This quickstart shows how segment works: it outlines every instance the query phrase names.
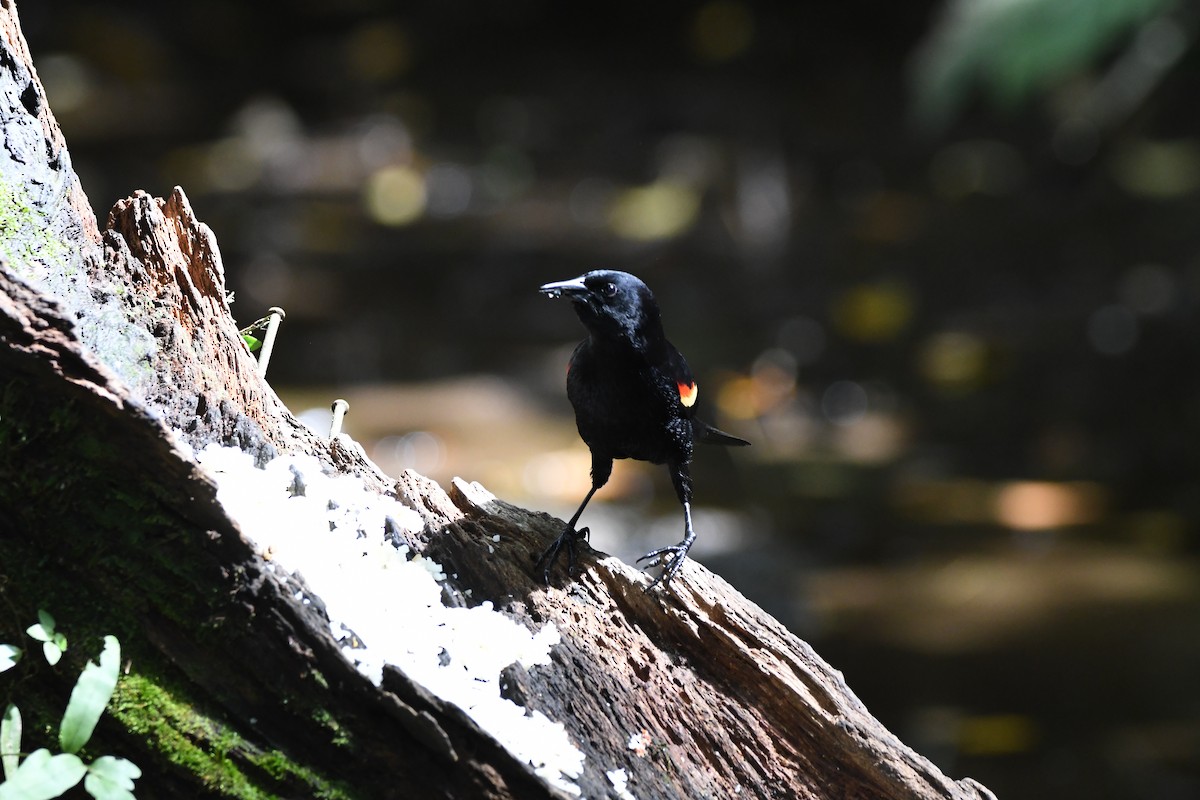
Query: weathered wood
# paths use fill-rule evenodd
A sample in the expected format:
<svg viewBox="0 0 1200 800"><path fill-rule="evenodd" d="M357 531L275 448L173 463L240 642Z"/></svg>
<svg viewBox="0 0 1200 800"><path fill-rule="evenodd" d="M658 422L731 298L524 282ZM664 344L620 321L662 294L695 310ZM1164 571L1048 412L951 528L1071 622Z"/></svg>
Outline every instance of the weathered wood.
<svg viewBox="0 0 1200 800"><path fill-rule="evenodd" d="M341 656L320 611L292 598L301 583L269 574L216 502L213 487L174 442L167 428L123 395L124 389L74 341L53 302L0 271L0 367L8 377L6 414L16 414L38 451L10 451L3 476L18 485L21 471L55 475L56 481L103 498L121 492L139 513L119 520L134 527L107 555L120 569L99 577L88 568L94 559L86 543L63 542L57 532L77 525L114 538L118 534L88 502L72 507L69 522L47 509L62 505L59 488L28 495L4 540L5 563L36 562L39 548L53 548L66 558L59 577L35 572L41 589L62 580L117 618L129 618L151 646L200 690L193 702L213 707L258 750L282 749L331 781L383 772L403 782L401 793L371 781L372 796L403 796L414 787L444 795L536 796L527 769L510 761L503 782L455 780L455 775L492 775L505 761L503 751L461 713L392 672L385 692L370 685ZM499 502L480 486L456 481L449 495L420 475L405 473L397 487L427 521L423 549L457 575L457 587L472 589L471 603L487 599L532 628L553 621L564 635L551 670L509 669L509 697L564 724L589 758L580 785L590 797L606 792L605 766L627 765L633 790L649 796L686 797L727 796L784 797L972 798L990 796L972 782L953 783L883 729L817 654L712 574L690 562L667 593L645 593L646 576L614 559L585 557L580 580L549 590L534 581L530 564L561 522ZM331 742L329 732L306 716L322 708L356 744L353 760ZM50 430L37 424L35 414L45 401L73 412ZM194 632L216 619L222 632L197 647ZM630 757L629 739L641 733L645 747ZM306 698L283 713L279 698ZM170 524L149 522L148 508ZM15 511L16 498L5 494L6 510Z"/></svg>
<svg viewBox="0 0 1200 800"><path fill-rule="evenodd" d="M231 313L219 249L212 231L196 218L182 189L177 186L168 199L156 199L141 191L115 204L109 213L103 237L106 277L133 289L124 295L128 317L152 334L159 348L153 363L153 376L144 389L144 400L162 414L166 422L197 447L209 442L233 443L265 461L279 452L308 452L333 465L330 446L295 419L266 382L257 375L257 363L242 344ZM338 469L363 477L381 490L390 481L358 453L342 453Z"/></svg>
<svg viewBox="0 0 1200 800"><path fill-rule="evenodd" d="M499 501L481 486L456 480L448 496L459 512L447 515L427 549L474 592L532 627L550 620L565 634L554 654L557 670L512 671L512 695L553 719L565 721L574 740L588 743L588 770L607 764L627 765L633 791L668 797L873 798L987 798L992 794L972 780L953 782L902 743L869 714L838 673L805 644L717 576L689 561L666 592L644 592L650 578L621 561L595 552L584 558L579 580L544 590L532 576L531 564L563 523ZM642 734L645 750L631 761L628 745L631 735ZM427 484L422 494L437 496L438 488ZM444 509L446 502L436 498L428 506Z"/></svg>
<svg viewBox="0 0 1200 800"><path fill-rule="evenodd" d="M258 374L230 315L217 242L196 218L180 188L164 201L139 192L113 206L102 234L86 223L92 217L31 64L12 3L0 1L0 90L5 136L21 136L27 163L0 165L5 180L21 184L66 255L45 260L82 270L72 313L7 263L0 270L0 571L2 633L9 635L43 602L80 623L80 645L111 631L121 637L129 662L99 742L133 758L144 770L142 795L538 798L560 796L469 718L392 667L378 688L352 668L330 633L328 617L301 579L266 564L218 502L215 489L183 444L232 443L264 460L279 452L306 453L417 510L425 524L409 544L446 565L448 602L473 605L486 601L533 630L550 620L563 635L550 667L506 669L506 696L563 724L587 759L578 785L588 798L612 793L606 770L624 766L636 797L881 798L989 798L991 793L971 780L953 781L883 728L817 654L715 575L689 561L668 592L645 593L646 576L620 562L588 551L578 580L547 588L535 581L531 563L562 522L499 501L478 485L456 481L449 492L413 472L389 480L351 442L328 442L301 427ZM85 346L87 293L115 308L149 352L119 375ZM20 691L53 710L69 688L69 678L28 667ZM76 668L87 654L79 645L68 656Z"/></svg>
<svg viewBox="0 0 1200 800"><path fill-rule="evenodd" d="M37 75L15 8L10 0L0 1L0 111L0 121L4 134L4 158L0 158L0 179L10 183L10 188L19 186L44 216L43 223L56 240L76 242L85 249L84 258L94 258L100 238L92 208L71 166L70 156L60 127L47 102L45 91ZM26 235L34 232L5 230L6 246L13 247L12 237Z"/></svg>
<svg viewBox="0 0 1200 800"><path fill-rule="evenodd" d="M269 569L217 503L215 488L163 423L127 395L127 389L75 341L56 304L0 268L0 419L4 445L0 450L0 586L10 613L3 618L5 636L20 632L20 620L47 603L88 640L113 631L121 638L130 669L115 703L146 706L114 712L128 730L110 734L145 773L139 793L155 798L187 786L184 796L232 794L233 773L260 790L284 795L374 797L550 796L527 767L506 754L464 714L398 674L389 676L388 690L377 689L345 660L319 607L295 599L305 586L293 576ZM226 765L186 764L171 736L186 736L200 749L229 748ZM162 693L174 694L177 717L145 720L166 712L149 701ZM70 689L63 677L42 676L43 690L53 699ZM24 707L30 699L26 684L14 699ZM281 775L260 775L269 761ZM468 753L487 753L487 759L467 760Z"/></svg>

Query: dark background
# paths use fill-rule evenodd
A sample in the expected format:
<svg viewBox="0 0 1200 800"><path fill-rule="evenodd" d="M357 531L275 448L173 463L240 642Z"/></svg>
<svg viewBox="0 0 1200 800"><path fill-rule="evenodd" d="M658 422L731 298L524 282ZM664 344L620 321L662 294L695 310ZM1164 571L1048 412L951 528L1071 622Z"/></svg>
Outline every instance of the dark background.
<svg viewBox="0 0 1200 800"><path fill-rule="evenodd" d="M1200 594L1197 581L1200 308L1200 107L1195 4L1069 0L964 4L957 17L938 3L622 3L483 2L108 3L37 0L19 5L24 31L96 213L139 188L163 197L178 183L219 239L239 321L248 324L276 304L288 310L271 380L296 412L349 398L348 428L383 467L479 480L505 499L567 515L587 488L587 451L575 436L562 385L567 353L581 331L568 306L538 296L536 286L602 266L636 272L657 291L669 332L699 375L701 412L756 445L747 451L704 450L697 455L698 557L810 641L889 727L954 777L974 776L1003 798L1200 798ZM628 558L679 539L681 522L664 470L623 464L586 518L600 546Z"/></svg>

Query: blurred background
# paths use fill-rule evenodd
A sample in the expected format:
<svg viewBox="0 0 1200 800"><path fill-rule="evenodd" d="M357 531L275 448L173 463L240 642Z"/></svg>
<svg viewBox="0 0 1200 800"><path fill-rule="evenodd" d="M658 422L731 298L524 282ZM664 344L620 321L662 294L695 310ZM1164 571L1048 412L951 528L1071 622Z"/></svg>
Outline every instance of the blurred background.
<svg viewBox="0 0 1200 800"><path fill-rule="evenodd" d="M480 481L505 500L568 516L588 488L588 453L577 437L563 387L567 356L583 330L568 305L538 296L536 286L602 266L636 272L656 290L670 334L699 375L701 414L755 444L738 452L703 447L696 457L699 539L693 554L812 643L891 729L953 777L974 776L1004 798L1200 798L1200 119L1199 6L1159 0L925 0L907 3L553 3L548 0L288 3L26 0L19 9L37 66L97 215L138 188L163 197L178 183L219 239L239 321L247 325L276 304L287 310L271 381L296 413L310 409L322 429L335 396L350 400L347 428L383 468ZM664 469L623 462L585 517L596 546L630 559L681 537L682 519Z"/></svg>

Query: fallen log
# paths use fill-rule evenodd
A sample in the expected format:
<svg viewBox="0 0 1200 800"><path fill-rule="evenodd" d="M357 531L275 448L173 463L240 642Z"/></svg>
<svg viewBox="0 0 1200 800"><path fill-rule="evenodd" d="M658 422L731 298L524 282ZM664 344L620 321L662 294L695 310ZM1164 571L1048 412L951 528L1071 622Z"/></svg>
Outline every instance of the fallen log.
<svg viewBox="0 0 1200 800"><path fill-rule="evenodd" d="M477 484L456 480L448 490L413 472L387 477L344 435L329 441L299 424L257 370L232 320L216 236L196 218L181 188L162 200L140 192L117 203L98 230L30 60L12 3L0 3L0 79L7 150L0 166L9 200L0 297L0 640L17 641L40 607L51 607L74 641L60 670L28 659L0 683L27 715L27 737L51 747L56 716L83 662L106 633L118 635L127 663L106 716L89 748L122 754L142 767L141 796L486 797L990 798L992 793L970 779L953 781L887 731L816 652L711 572L689 561L667 591L646 592L643 573L585 547L579 579L548 587L535 580L531 565L562 522L503 502Z"/></svg>

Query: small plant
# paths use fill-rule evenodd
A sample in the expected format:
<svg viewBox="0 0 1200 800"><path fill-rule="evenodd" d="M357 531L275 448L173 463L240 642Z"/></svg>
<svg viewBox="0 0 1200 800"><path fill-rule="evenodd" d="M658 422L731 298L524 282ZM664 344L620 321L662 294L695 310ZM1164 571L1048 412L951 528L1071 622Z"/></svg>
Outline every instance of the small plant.
<svg viewBox="0 0 1200 800"><path fill-rule="evenodd" d="M239 331L244 343L249 351L253 353L259 350L262 345L262 341L252 334L259 332L265 331L270 323L271 317L268 315L257 320Z"/></svg>
<svg viewBox="0 0 1200 800"><path fill-rule="evenodd" d="M48 800L58 797L82 781L86 791L97 800L134 800L133 781L142 774L138 767L125 759L106 755L86 764L77 754L89 740L116 686L120 662L120 645L115 637L106 635L98 663L87 662L72 692L59 729L59 745L63 752L54 755L46 748L37 749L21 760L22 720L17 706L9 704L0 718L0 758L4 779L0 786L0 800ZM55 630L55 621L49 613L39 609L39 623L26 630L30 637L43 643L43 654L51 666L58 663L67 645L66 637ZM20 647L0 644L0 673L14 666L22 655Z"/></svg>
<svg viewBox="0 0 1200 800"><path fill-rule="evenodd" d="M32 638L43 643L43 653L46 660L51 666L56 666L67 647L66 636L56 630L56 623L53 617L49 612L39 609L39 622L27 629L26 633Z"/></svg>
<svg viewBox="0 0 1200 800"><path fill-rule="evenodd" d="M19 647L7 644L0 644L0 672L4 672L14 666L22 656L23 652Z"/></svg>

